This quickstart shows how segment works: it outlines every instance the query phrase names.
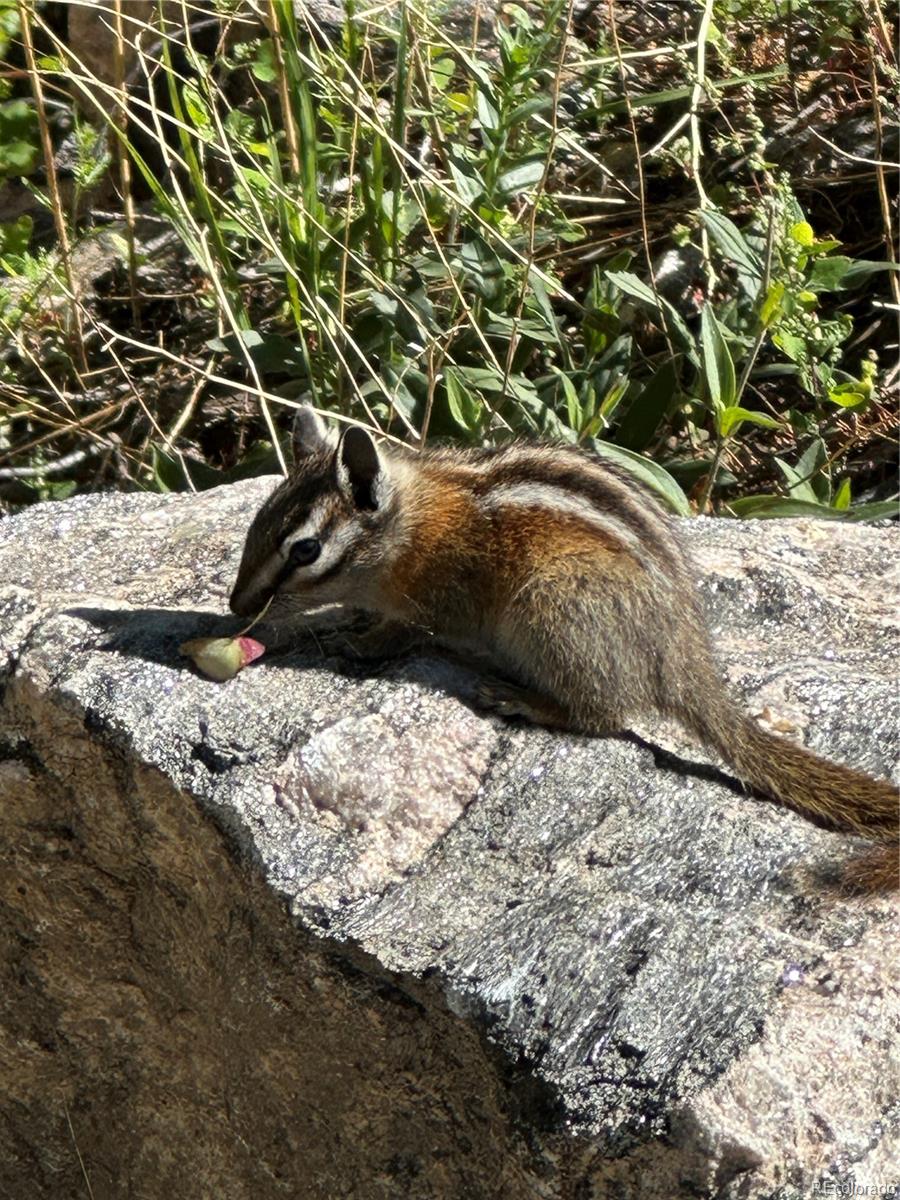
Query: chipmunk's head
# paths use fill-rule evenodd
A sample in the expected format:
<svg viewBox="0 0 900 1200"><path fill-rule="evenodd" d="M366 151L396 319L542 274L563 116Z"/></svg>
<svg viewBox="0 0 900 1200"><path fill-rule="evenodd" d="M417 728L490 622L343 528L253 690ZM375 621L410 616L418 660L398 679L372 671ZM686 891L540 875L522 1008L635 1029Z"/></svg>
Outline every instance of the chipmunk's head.
<svg viewBox="0 0 900 1200"><path fill-rule="evenodd" d="M395 488L385 461L368 432L358 427L349 427L339 436L328 428L310 407L299 408L293 427L294 467L289 477L267 499L255 517L248 532L238 575L229 601L232 611L241 616L253 616L275 595L289 595L305 610L334 603L365 607L384 560L386 541L382 535L394 512Z"/></svg>

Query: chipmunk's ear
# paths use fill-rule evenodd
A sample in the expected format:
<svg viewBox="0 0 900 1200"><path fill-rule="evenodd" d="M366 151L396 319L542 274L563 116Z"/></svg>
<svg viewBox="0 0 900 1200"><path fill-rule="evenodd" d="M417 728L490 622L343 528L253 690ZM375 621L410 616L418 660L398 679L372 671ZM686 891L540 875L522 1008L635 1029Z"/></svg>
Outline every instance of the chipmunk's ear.
<svg viewBox="0 0 900 1200"><path fill-rule="evenodd" d="M386 500L389 489L389 482L385 464L370 434L364 429L357 426L349 426L341 437L336 458L338 483L341 489L357 508L375 511L381 507Z"/></svg>
<svg viewBox="0 0 900 1200"><path fill-rule="evenodd" d="M296 411L292 427L292 451L295 463L333 445L333 439L326 424L310 405L302 405Z"/></svg>

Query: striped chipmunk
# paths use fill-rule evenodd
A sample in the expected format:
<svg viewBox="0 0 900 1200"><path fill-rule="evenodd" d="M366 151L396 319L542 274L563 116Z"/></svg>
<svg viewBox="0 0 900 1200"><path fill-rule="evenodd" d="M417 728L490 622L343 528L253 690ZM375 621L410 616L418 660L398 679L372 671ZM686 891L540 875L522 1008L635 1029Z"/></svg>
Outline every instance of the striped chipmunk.
<svg viewBox="0 0 900 1200"><path fill-rule="evenodd" d="M898 794L894 786L823 758L762 728L731 696L717 668L691 567L671 520L650 495L626 474L571 447L518 442L495 449L441 449L418 452L377 443L362 427L350 426L339 436L310 407L302 407L293 425L294 470L264 503L250 526L230 604L237 615L253 616L275 595L288 594L302 611L336 603L421 629L452 649L485 653L504 678L484 681L480 697L486 708L549 726L597 736L623 731L634 718L652 711L675 719L729 764L743 783L821 823L870 837L881 845L855 864L853 886L874 891L898 884Z"/></svg>

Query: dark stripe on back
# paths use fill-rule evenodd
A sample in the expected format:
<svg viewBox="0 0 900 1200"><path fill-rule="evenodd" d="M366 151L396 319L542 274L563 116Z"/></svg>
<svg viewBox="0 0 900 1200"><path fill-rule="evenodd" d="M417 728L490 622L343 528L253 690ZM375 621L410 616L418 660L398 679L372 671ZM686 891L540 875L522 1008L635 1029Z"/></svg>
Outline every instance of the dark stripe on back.
<svg viewBox="0 0 900 1200"><path fill-rule="evenodd" d="M657 558L678 566L683 562L672 521L648 491L625 472L570 448L554 447L550 454L526 444L499 450L489 473L472 481L471 485L476 494L486 495L496 487L531 484L557 487L584 499L600 514L607 514L622 521L639 539L643 547Z"/></svg>

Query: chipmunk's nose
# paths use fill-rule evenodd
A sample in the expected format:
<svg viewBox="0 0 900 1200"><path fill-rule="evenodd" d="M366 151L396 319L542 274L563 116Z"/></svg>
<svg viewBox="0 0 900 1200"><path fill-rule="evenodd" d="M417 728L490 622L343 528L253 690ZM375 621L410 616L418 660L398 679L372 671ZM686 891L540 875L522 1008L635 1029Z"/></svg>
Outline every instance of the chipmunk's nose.
<svg viewBox="0 0 900 1200"><path fill-rule="evenodd" d="M271 592L264 592L251 588L243 587L238 582L232 591L229 601L229 607L235 615L245 618L255 616L264 606L271 596Z"/></svg>

